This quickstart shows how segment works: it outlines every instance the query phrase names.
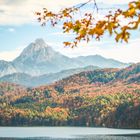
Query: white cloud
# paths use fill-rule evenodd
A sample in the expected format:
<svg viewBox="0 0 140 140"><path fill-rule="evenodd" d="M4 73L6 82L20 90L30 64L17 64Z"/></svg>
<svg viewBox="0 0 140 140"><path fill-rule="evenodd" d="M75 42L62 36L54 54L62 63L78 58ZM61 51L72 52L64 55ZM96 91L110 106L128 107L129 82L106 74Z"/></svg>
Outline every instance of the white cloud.
<svg viewBox="0 0 140 140"><path fill-rule="evenodd" d="M97 2L101 2L109 4L126 4L132 1L133 0L97 0Z"/></svg>
<svg viewBox="0 0 140 140"><path fill-rule="evenodd" d="M11 32L15 32L15 29L13 28L9 28L8 31Z"/></svg>
<svg viewBox="0 0 140 140"><path fill-rule="evenodd" d="M55 0L11 0L0 0L0 25L18 25L28 23L35 23L36 19L35 15L34 14L35 11L39 11L43 8L46 7L51 9L49 10L57 10L63 7L70 6L83 2L88 1L86 0L59 0L61 1ZM79 44L80 47L72 49L70 48L64 48L62 41L61 43L53 42L55 43L48 43L52 46L57 46L52 48L54 48L58 51L59 51L65 55L72 57L83 55L90 55L99 54L109 58L113 58L122 61L127 62L131 61L134 62L140 62L140 54L139 56L140 49L139 45L140 39L135 39L137 40L132 40L127 44L118 45L114 46L109 42L108 43L104 41L102 42L90 42L89 44L83 43ZM0 59L9 60L7 61L12 60L19 55L22 49L16 49L18 50L7 52L0 52ZM124 0L126 1L120 0L96 0L97 2L101 2L113 5L114 4L125 4L133 0ZM62 32L55 32L57 33L52 33L52 35L60 35L64 36ZM96 19L101 18L102 18L102 14L98 14L96 18ZM8 31L13 32L16 30L13 28L9 28ZM128 21L123 21L124 25ZM107 44L106 43L108 44L104 47L103 44ZM71 37L72 33L70 36L68 35L67 37ZM0 30L4 30L1 27ZM56 27L60 28L59 25ZM14 26L9 26L12 27Z"/></svg>
<svg viewBox="0 0 140 140"><path fill-rule="evenodd" d="M68 37L69 38L70 37L74 37L75 33L70 32L72 33L63 33L63 31L61 31L57 32L51 33L48 35L59 36L57 35L62 36L65 38Z"/></svg>
<svg viewBox="0 0 140 140"><path fill-rule="evenodd" d="M130 40L129 44L118 44L112 45L112 42L105 41L101 42L103 41L96 42L98 41L88 43L82 42L79 45L79 47L73 48L74 49L68 47L64 47L62 43L58 42L45 42L50 46L51 46L57 51L63 54L64 55L71 57L84 56L93 55L97 55L95 54L101 55L107 58L111 58L124 62L140 62L140 54L139 56L140 48L139 46L140 38L138 39ZM17 57L18 56L19 56L25 46L23 47L18 48L14 51L10 51L0 52L0 60L4 60L11 61ZM104 43L104 47L103 45Z"/></svg>
<svg viewBox="0 0 140 140"><path fill-rule="evenodd" d="M12 2L8 0L0 0L0 24L3 25L17 25L27 23L33 23L35 22L37 17L34 15L35 11L39 11L46 7L51 10L58 9L59 9L65 6L69 6L80 2L84 2L86 0L79 0L76 2L73 0L68 0L70 1L65 0L61 0L61 2L58 2L58 0L46 1L48 0L39 0L41 1L35 0L26 0L22 1L16 0L12 1Z"/></svg>
<svg viewBox="0 0 140 140"><path fill-rule="evenodd" d="M139 56L140 49L139 45L140 39L139 37L139 39L129 40L131 41L127 44L123 43L124 44L115 44L110 42L110 43L105 41L101 42L102 41L96 42L91 42L87 44L84 42L80 43L78 47L71 49L73 48L65 48L62 46L58 48L57 49L57 50L65 55L69 56L70 57L74 57L81 56L94 55L98 54L103 56L107 58L111 58L124 62L140 62L140 54Z"/></svg>
<svg viewBox="0 0 140 140"><path fill-rule="evenodd" d="M35 11L39 11L43 8L46 7L51 10L57 10L64 7L69 6L70 6L84 2L88 1L86 0L60 0L62 1L54 0L49 1L45 0L10 0L0 0L0 25L17 25L27 23L34 23L36 20L36 18L34 14ZM124 0L126 1L118 0L107 0L105 1L101 0L97 0L97 2L102 2L112 4L120 4L127 3L131 0Z"/></svg>
<svg viewBox="0 0 140 140"><path fill-rule="evenodd" d="M0 52L0 60L10 61L14 60L17 56L19 56L22 51L22 50L23 49L19 48L13 51L8 51Z"/></svg>

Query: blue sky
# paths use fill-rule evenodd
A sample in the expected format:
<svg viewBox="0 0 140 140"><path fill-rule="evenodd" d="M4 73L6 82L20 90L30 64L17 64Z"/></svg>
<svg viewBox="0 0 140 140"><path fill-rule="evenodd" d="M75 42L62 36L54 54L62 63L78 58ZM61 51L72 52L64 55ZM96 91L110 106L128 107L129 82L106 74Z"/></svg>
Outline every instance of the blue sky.
<svg viewBox="0 0 140 140"><path fill-rule="evenodd" d="M35 16L33 12L40 10L45 7L49 8L52 10L58 10L65 7L69 5L70 6L81 3L87 0L60 0L62 1L54 0L50 1L44 0L39 1L37 0L23 0L25 1L17 0L0 0L0 56L0 60L4 59L9 61L13 59L18 56L25 47L36 39L38 38L42 38L51 46L56 50L70 57L74 57L82 55L90 55L99 54L103 56L109 58L113 58L125 62L140 62L140 54L139 56L140 48L139 44L140 42L140 31L133 32L130 40L128 44L124 43L115 43L115 41L107 35L99 42L94 40L89 43L81 42L78 47L73 49L69 48L64 48L63 42L72 38L72 35L66 35L61 32L60 26L53 28L51 26L41 27L37 21ZM110 7L117 6L124 8L130 0L124 0L126 1L118 0L107 0L105 1L101 0L97 0L97 3L101 3L98 5L106 6Z"/></svg>

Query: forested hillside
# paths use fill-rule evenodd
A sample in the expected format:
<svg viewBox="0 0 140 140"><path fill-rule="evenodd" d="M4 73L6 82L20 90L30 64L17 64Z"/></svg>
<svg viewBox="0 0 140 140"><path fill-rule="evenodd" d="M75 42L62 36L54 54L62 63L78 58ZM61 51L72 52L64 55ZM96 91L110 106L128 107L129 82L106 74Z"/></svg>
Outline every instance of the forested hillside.
<svg viewBox="0 0 140 140"><path fill-rule="evenodd" d="M0 125L3 126L68 126L101 126L105 127L126 128L140 128L140 90L139 77L139 64L135 64L125 69L106 69L83 72L69 77L50 85L42 86L35 88L25 88L14 84L6 83L0 83Z"/></svg>

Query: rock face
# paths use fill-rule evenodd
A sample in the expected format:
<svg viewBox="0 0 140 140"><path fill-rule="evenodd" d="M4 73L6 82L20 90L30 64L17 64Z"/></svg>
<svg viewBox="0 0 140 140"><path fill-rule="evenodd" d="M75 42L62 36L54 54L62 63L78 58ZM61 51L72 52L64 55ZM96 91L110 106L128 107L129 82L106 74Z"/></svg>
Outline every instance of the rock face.
<svg viewBox="0 0 140 140"><path fill-rule="evenodd" d="M48 73L53 73L58 72L65 69L71 69L69 68L79 67L79 64L72 61L73 60L53 50L52 48L45 44L45 43L42 39L38 39L33 43L31 43L28 47L24 49L20 56L13 61L13 63L16 68L20 73L24 73L29 74L33 76L42 75Z"/></svg>
<svg viewBox="0 0 140 140"><path fill-rule="evenodd" d="M17 73L24 73L33 76L38 76L46 74L59 72L63 70L66 70L76 68L85 67L90 65L95 66L97 66L103 68L120 68L128 66L128 64L122 63L118 61L111 59L107 59L103 57L98 55L88 56L82 56L75 58L70 58L61 54L61 53L55 51L49 46L41 39L37 39L36 41L32 43L27 46L20 55L19 57L18 57L13 61L12 62L0 61L0 77L10 74Z"/></svg>

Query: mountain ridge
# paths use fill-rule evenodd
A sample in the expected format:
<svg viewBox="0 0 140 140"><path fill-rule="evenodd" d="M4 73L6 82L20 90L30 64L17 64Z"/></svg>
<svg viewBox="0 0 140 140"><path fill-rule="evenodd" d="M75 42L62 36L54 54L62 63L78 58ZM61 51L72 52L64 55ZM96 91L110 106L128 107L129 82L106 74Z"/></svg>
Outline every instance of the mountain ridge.
<svg viewBox="0 0 140 140"><path fill-rule="evenodd" d="M130 64L120 62L116 60L112 59L108 59L103 57L99 55L81 56L80 56L76 58L70 58L58 52L54 51L52 47L48 46L44 41L43 39L36 39L35 41L31 43L24 49L20 55L11 62L9 62L1 60L0 63L0 77L10 74L17 73L23 73L28 74L32 76L37 76L51 73L55 73L59 72L63 70L73 69L83 67L90 66L88 65L97 66L103 68L123 68L129 65Z"/></svg>
<svg viewBox="0 0 140 140"><path fill-rule="evenodd" d="M50 84L54 82L70 76L74 74L75 74L79 73L83 71L87 71L92 70L99 69L99 67L93 66L86 66L88 67L74 69L64 70L56 73L52 73L39 76L33 76L23 73L15 73L3 76L4 77L0 77L0 82L9 82L17 84L28 87L34 87L43 85L48 84Z"/></svg>

